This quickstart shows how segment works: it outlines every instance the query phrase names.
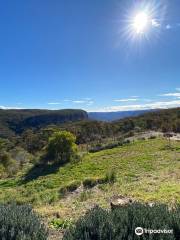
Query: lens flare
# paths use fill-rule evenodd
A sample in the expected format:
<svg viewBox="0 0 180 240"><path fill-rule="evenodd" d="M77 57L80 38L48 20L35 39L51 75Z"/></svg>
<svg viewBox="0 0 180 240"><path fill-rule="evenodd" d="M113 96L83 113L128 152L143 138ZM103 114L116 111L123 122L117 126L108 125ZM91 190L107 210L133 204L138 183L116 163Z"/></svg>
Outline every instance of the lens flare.
<svg viewBox="0 0 180 240"><path fill-rule="evenodd" d="M142 12L138 13L135 17L133 22L133 26L137 34L141 34L145 32L147 29L149 18L148 14L144 12Z"/></svg>

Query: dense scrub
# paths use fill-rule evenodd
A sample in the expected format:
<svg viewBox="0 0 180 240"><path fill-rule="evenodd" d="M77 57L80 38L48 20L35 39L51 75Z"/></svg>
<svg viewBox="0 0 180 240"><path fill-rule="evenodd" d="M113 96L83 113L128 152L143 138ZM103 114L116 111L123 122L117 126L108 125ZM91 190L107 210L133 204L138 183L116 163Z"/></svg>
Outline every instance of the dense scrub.
<svg viewBox="0 0 180 240"><path fill-rule="evenodd" d="M21 147L30 153L35 154L43 149L47 145L49 137L53 134L54 131L64 130L69 131L75 135L77 144L87 144L87 149L94 148L91 144L100 144L100 146L115 144L118 141L133 135L138 132L153 130L155 131L172 132L180 132L180 107L175 109L160 110L153 112L149 112L137 117L131 117L112 122L104 122L88 120L86 112L78 110L63 110L59 111L35 110L12 110L6 111L0 110L0 137L7 137L10 141L12 145ZM111 149L111 146L106 147Z"/></svg>
<svg viewBox="0 0 180 240"><path fill-rule="evenodd" d="M0 205L0 239L9 240L46 240L48 236L47 230L46 230L45 226L41 223L40 219L33 211L31 207L26 205L20 206L14 204L10 205Z"/></svg>
<svg viewBox="0 0 180 240"><path fill-rule="evenodd" d="M120 141L116 141L106 144L102 145L104 144L98 144L94 147L93 147L88 151L91 153L93 153L98 152L103 150L112 149L117 147L122 146L125 144L127 144L131 142L128 140L122 140Z"/></svg>
<svg viewBox="0 0 180 240"><path fill-rule="evenodd" d="M121 120L114 122L114 124L125 131L133 130L133 129L137 128L141 130L153 130L166 132L171 131L176 132L180 132L180 108L175 108L177 109L172 109L160 110L153 112L149 112L137 117L133 117L122 120Z"/></svg>
<svg viewBox="0 0 180 240"><path fill-rule="evenodd" d="M0 137L11 137L15 135L16 133L20 133L26 129L35 128L39 128L44 127L51 124L61 124L61 123L77 121L83 120L88 118L87 114L85 111L81 110L70 109L58 110L44 110L34 109L36 110L25 109L17 110L19 109L13 110L4 110L0 109Z"/></svg>
<svg viewBox="0 0 180 240"><path fill-rule="evenodd" d="M18 173L22 168L32 160L31 155L27 151L20 147L12 147L12 145L8 140L0 139L0 178L3 177L11 177Z"/></svg>
<svg viewBox="0 0 180 240"><path fill-rule="evenodd" d="M89 211L85 216L78 220L76 224L69 229L62 240L125 240L129 239L130 240L142 239L147 240L163 239L164 240L180 240L180 206L170 211L166 205L156 205L152 207L145 205L136 203L131 205L124 207L119 208L110 212L97 207ZM160 229L173 230L173 233L169 233L151 234L145 233L140 237L135 234L135 230L137 227L141 227L145 229L158 230Z"/></svg>

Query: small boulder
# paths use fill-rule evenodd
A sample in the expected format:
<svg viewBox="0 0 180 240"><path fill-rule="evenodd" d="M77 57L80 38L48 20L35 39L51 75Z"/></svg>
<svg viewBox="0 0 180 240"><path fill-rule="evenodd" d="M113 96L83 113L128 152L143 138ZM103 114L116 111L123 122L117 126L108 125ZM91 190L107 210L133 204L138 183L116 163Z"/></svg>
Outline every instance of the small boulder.
<svg viewBox="0 0 180 240"><path fill-rule="evenodd" d="M124 206L131 204L132 204L133 200L125 196L119 195L115 196L114 195L111 199L110 203L111 207L111 209L113 209Z"/></svg>

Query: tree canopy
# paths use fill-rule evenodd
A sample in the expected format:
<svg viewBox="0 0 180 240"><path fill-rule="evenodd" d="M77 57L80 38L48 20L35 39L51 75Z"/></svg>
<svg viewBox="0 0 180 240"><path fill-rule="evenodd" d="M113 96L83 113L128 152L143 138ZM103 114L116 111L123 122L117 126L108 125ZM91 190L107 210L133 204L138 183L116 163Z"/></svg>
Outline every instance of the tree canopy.
<svg viewBox="0 0 180 240"><path fill-rule="evenodd" d="M71 161L77 154L77 146L75 142L76 141L76 137L71 133L67 131L60 131L53 133L52 137L49 138L49 140L47 148L47 157L48 161L56 163L61 164Z"/></svg>

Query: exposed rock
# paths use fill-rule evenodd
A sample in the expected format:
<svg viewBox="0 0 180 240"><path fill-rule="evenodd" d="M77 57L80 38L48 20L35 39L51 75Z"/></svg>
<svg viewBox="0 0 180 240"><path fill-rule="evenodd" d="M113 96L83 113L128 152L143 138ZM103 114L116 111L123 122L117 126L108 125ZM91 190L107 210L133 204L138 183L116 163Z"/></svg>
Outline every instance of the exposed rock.
<svg viewBox="0 0 180 240"><path fill-rule="evenodd" d="M152 207L156 204L154 202L150 202L149 201L148 206Z"/></svg>
<svg viewBox="0 0 180 240"><path fill-rule="evenodd" d="M123 206L130 204L134 201L133 200L125 196L119 195L115 196L114 195L111 199L110 203L111 207L111 209L113 209Z"/></svg>

